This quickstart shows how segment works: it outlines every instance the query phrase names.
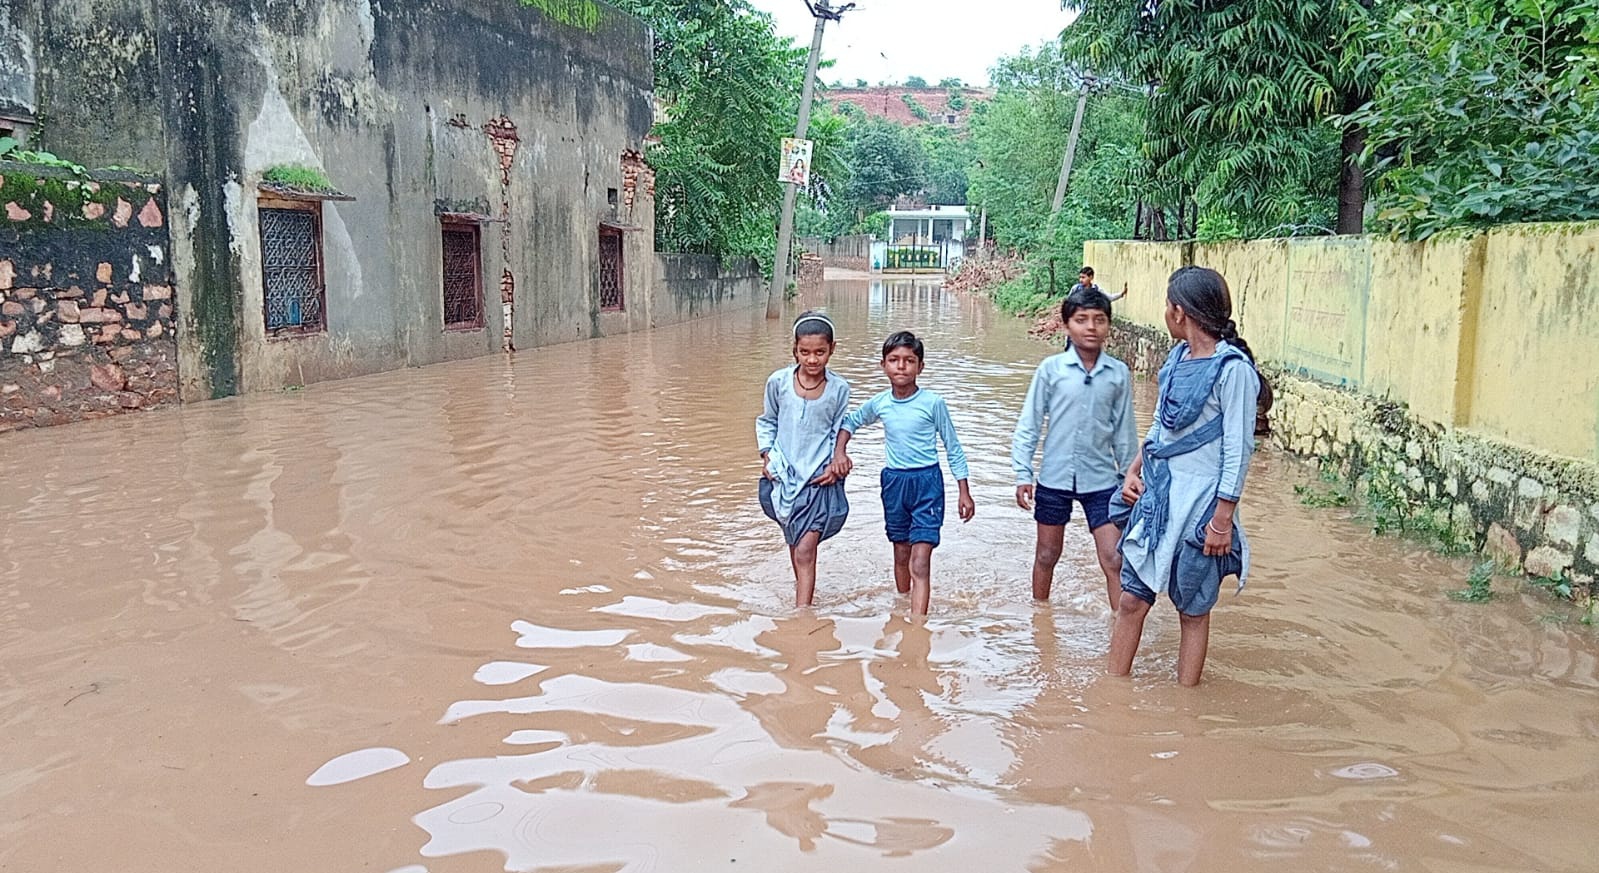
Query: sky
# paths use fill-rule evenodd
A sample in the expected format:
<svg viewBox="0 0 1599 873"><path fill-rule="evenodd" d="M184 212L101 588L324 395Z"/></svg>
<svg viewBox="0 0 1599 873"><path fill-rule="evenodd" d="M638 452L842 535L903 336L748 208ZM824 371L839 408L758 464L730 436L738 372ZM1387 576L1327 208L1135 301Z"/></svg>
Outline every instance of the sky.
<svg viewBox="0 0 1599 873"><path fill-rule="evenodd" d="M977 0L968 3L955 0L856 0L858 8L844 15L841 23L828 22L823 44L823 57L837 63L819 74L824 82L842 81L852 86L858 77L874 85L882 81L898 83L910 76L921 76L931 84L950 76L974 85L987 85L987 69L999 58L1058 35L1070 19L1057 0ZM815 24L803 0L751 0L754 6L773 14L780 35L793 37L800 45L809 46Z"/></svg>

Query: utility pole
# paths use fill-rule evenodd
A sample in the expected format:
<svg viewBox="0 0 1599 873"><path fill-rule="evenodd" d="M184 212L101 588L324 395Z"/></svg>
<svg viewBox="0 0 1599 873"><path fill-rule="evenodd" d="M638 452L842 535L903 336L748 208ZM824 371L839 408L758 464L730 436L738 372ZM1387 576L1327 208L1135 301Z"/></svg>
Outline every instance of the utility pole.
<svg viewBox="0 0 1599 873"><path fill-rule="evenodd" d="M1090 87L1094 80L1092 76L1085 75L1080 84L1080 92L1054 196L1051 217L1056 217L1062 208L1074 159Z"/></svg>
<svg viewBox="0 0 1599 873"><path fill-rule="evenodd" d="M795 139L802 140L807 136L825 25L828 20L839 22L842 15L856 7L853 2L837 8L830 7L829 0L806 1L806 5L815 19L815 28L807 66L796 128ZM767 309L767 317L775 319L780 315L788 280L788 262L792 241L795 205L799 187L792 182L784 180L785 190Z"/></svg>

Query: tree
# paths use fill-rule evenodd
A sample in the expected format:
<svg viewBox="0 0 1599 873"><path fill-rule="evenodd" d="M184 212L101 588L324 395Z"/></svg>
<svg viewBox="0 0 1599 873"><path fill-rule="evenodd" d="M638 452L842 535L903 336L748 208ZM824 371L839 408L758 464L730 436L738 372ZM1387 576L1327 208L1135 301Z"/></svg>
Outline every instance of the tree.
<svg viewBox="0 0 1599 873"><path fill-rule="evenodd" d="M992 236L1000 245L1030 254L1030 273L994 296L1003 308L1029 312L1059 299L1048 296L1049 262L1055 262L1056 272L1074 270L1081 261L1084 240L1128 236L1145 165L1141 152L1146 101L1139 95L1116 91L1095 94L1089 102L1080 136L1078 154L1061 212L1052 218L1052 201L1066 139L1083 82L1064 61L1059 44L1048 44L999 61L990 74L998 92L993 100L976 106L969 125L972 151L968 201L974 209L987 208Z"/></svg>
<svg viewBox="0 0 1599 873"><path fill-rule="evenodd" d="M968 171L975 161L975 151L969 135L943 125L929 125L920 129L924 155L926 156L924 190L929 203L943 205L966 205L968 196Z"/></svg>
<svg viewBox="0 0 1599 873"><path fill-rule="evenodd" d="M1349 122L1368 129L1372 145L1366 153L1378 175L1379 219L1400 233L1423 238L1448 227L1515 222L1599 219L1599 54L1599 0L1571 0L1558 4L1521 0L1459 0L1449 3L1404 3L1365 39L1368 61L1377 83L1371 101L1352 115Z"/></svg>
<svg viewBox="0 0 1599 873"><path fill-rule="evenodd" d="M1201 209L1251 211L1282 196L1281 180L1289 175L1305 179L1307 190L1318 187L1312 176L1336 179L1338 231L1354 234L1362 229L1365 179L1358 160L1365 147L1364 132L1356 123L1333 129L1330 120L1367 102L1371 83L1355 42L1346 38L1369 20L1372 0L1142 0L1063 0L1063 7L1080 13L1063 34L1067 58L1089 70L1116 75L1127 83L1152 86L1146 146L1156 196L1170 202L1195 197ZM1337 133L1340 151L1332 164L1322 166L1323 142Z"/></svg>
<svg viewBox="0 0 1599 873"><path fill-rule="evenodd" d="M927 81L923 77L917 76L912 76L905 79L904 86L908 88L919 89L924 89L928 87Z"/></svg>
<svg viewBox="0 0 1599 873"><path fill-rule="evenodd" d="M964 87L964 83L961 79L953 77L947 77L939 81L938 87L948 89L958 89Z"/></svg>
<svg viewBox="0 0 1599 873"><path fill-rule="evenodd" d="M778 176L778 140L792 134L807 53L787 39L776 36L770 16L755 9L747 0L612 0L619 8L643 18L654 30L656 94L664 107L653 132L659 141L648 155L657 172L657 245L661 250L769 257L782 191ZM843 134L843 121L814 124L811 137L818 142L812 159L820 185L837 165L837 145Z"/></svg>

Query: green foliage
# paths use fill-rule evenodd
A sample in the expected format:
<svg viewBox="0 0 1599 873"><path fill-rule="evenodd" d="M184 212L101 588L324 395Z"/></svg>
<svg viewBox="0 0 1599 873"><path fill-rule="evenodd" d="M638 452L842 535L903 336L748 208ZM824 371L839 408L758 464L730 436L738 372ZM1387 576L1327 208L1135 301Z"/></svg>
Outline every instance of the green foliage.
<svg viewBox="0 0 1599 873"><path fill-rule="evenodd" d="M1472 570L1468 578L1466 588L1449 592L1450 599L1462 602L1482 603L1491 601L1495 595L1490 585L1496 569L1491 561L1478 563Z"/></svg>
<svg viewBox="0 0 1599 873"><path fill-rule="evenodd" d="M964 87L964 81L955 77L946 77L938 82L937 87L949 89L958 89Z"/></svg>
<svg viewBox="0 0 1599 873"><path fill-rule="evenodd" d="M968 104L964 94L960 91L958 87L952 87L947 96L946 104L952 111L959 112L965 110Z"/></svg>
<svg viewBox="0 0 1599 873"><path fill-rule="evenodd" d="M866 216L858 225L859 232L869 234L879 239L886 238L891 224L891 218L887 212L879 211Z"/></svg>
<svg viewBox="0 0 1599 873"><path fill-rule="evenodd" d="M59 168L67 170L78 176L84 176L87 171L84 166L60 158L50 152L22 150L19 141L11 137L0 137L0 160Z"/></svg>
<svg viewBox="0 0 1599 873"><path fill-rule="evenodd" d="M911 94L906 93L899 96L901 100L911 112L913 116L924 122L930 120L931 116L928 110Z"/></svg>
<svg viewBox="0 0 1599 873"><path fill-rule="evenodd" d="M1346 119L1369 130L1368 162L1380 176L1378 188L1379 219L1393 232L1423 239L1446 228L1523 221L1586 220L1599 216L1599 0L1468 0L1446 3L1405 3L1364 37L1365 65L1377 82L1370 101Z"/></svg>
<svg viewBox="0 0 1599 873"><path fill-rule="evenodd" d="M1327 488L1319 489L1307 484L1294 485L1294 493L1300 497L1301 503L1311 508L1332 508L1349 506L1352 496L1345 490L1334 488Z"/></svg>
<svg viewBox="0 0 1599 873"><path fill-rule="evenodd" d="M1144 131L1145 100L1119 92L1095 93L1088 102L1066 198L1059 215L1051 216L1052 200L1081 83L1056 44L1047 44L1001 60L990 73L998 89L995 99L974 108L969 129L974 153L967 200L976 208L987 207L992 235L1001 246L1028 253L1028 273L994 291L996 303L1009 312L1030 313L1051 307L1071 286L1069 275L1081 262L1084 241L1099 238L1120 238L1129 235L1144 162L1139 150ZM1052 260L1058 268L1055 289L1049 289L1048 265Z"/></svg>
<svg viewBox="0 0 1599 873"><path fill-rule="evenodd" d="M1149 104L1147 139L1144 146L1151 173L1144 192L1157 203L1174 204L1190 196L1203 212L1277 213L1270 218L1308 224L1308 216L1284 214L1283 205L1294 202L1324 213L1341 176L1340 137L1327 120L1363 102L1369 84L1356 52L1348 48L1345 34L1368 15L1366 4L1355 0L1236 0L1216 4L1189 0L1064 0L1063 7L1080 13L1062 36L1068 60L1136 88L1159 83Z"/></svg>
<svg viewBox="0 0 1599 873"><path fill-rule="evenodd" d="M968 199L969 187L969 171L976 159L975 148L969 135L946 126L929 126L918 132L925 157L924 190L929 203L941 205L965 205Z"/></svg>
<svg viewBox="0 0 1599 873"><path fill-rule="evenodd" d="M1213 211L1202 214L1196 225L1196 240L1200 242L1217 242L1241 239L1245 235L1238 217L1235 213Z"/></svg>
<svg viewBox="0 0 1599 873"><path fill-rule="evenodd" d="M1007 281L990 290L990 295L997 308L1006 313L1023 316L1034 316L1059 305L1064 292L1050 293L1043 271L1031 271L1027 274Z"/></svg>
<svg viewBox="0 0 1599 873"><path fill-rule="evenodd" d="M1387 469L1378 468L1367 471L1362 477L1361 485L1374 533L1407 536L1445 555L1461 555L1475 551L1474 534L1457 526L1452 518L1450 505L1445 501L1425 501L1411 494L1397 476Z"/></svg>
<svg viewBox="0 0 1599 873"><path fill-rule="evenodd" d="M807 52L775 34L771 18L743 0L704 3L697 0L620 0L614 5L645 20L654 31L656 93L664 108L653 131L659 140L648 156L657 172L657 247L662 250L771 258L772 237L783 192L778 177L779 139L793 134ZM814 189L824 191L838 167L837 147L844 133L844 121L820 112L812 124Z"/></svg>
<svg viewBox="0 0 1599 873"><path fill-rule="evenodd" d="M539 9L550 20L591 33L597 30L602 18L600 6L592 0L518 0L522 6Z"/></svg>
<svg viewBox="0 0 1599 873"><path fill-rule="evenodd" d="M856 232L870 232L861 225L868 215L879 212L899 195L921 191L927 185L929 160L925 144L917 131L877 117L841 113L835 116L841 123L837 146L833 151L836 167L826 175L829 183L815 200L820 212L826 216L825 230L816 235L829 237ZM884 215L883 233L887 229Z"/></svg>
<svg viewBox="0 0 1599 873"><path fill-rule="evenodd" d="M1572 582L1563 571L1558 571L1554 575L1530 578L1528 582L1535 587L1543 590L1565 600L1573 600L1574 592Z"/></svg>
<svg viewBox="0 0 1599 873"><path fill-rule="evenodd" d="M323 171L303 165L277 165L267 169L262 176L263 181L278 184L305 191L316 192L332 192L337 190Z"/></svg>
<svg viewBox="0 0 1599 873"><path fill-rule="evenodd" d="M904 86L908 88L919 89L924 89L928 87L928 83L923 77L917 76L910 76L904 80Z"/></svg>

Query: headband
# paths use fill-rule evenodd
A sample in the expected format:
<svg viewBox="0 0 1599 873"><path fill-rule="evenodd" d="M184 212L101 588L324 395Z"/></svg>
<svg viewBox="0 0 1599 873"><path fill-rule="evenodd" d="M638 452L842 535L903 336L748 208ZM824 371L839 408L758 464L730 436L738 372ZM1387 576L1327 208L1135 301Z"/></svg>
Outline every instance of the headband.
<svg viewBox="0 0 1599 873"><path fill-rule="evenodd" d="M795 339L798 339L798 331L801 324L810 321L818 321L826 324L830 332L835 330L835 327L831 320L822 315L810 315L799 319L794 326Z"/></svg>

